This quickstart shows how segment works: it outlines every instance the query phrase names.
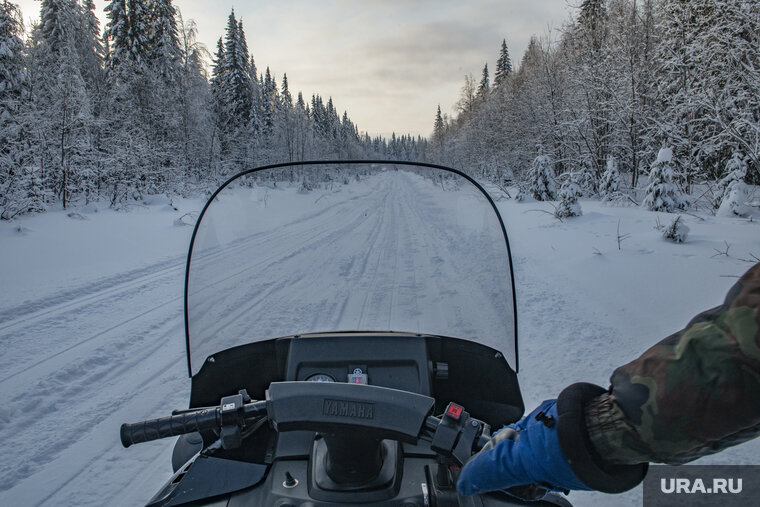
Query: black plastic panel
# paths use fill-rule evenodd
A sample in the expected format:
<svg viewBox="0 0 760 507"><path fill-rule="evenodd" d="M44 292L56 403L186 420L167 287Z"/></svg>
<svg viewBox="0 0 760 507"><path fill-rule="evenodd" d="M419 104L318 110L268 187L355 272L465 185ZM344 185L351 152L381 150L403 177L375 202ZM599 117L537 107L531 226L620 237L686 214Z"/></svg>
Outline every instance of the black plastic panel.
<svg viewBox="0 0 760 507"><path fill-rule="evenodd" d="M310 430L329 433L344 430L366 430L369 437L386 438L415 443L426 418L433 408L434 400L426 396L399 390L369 385L354 385L345 383L293 382L271 383L267 396L269 420L277 431Z"/></svg>

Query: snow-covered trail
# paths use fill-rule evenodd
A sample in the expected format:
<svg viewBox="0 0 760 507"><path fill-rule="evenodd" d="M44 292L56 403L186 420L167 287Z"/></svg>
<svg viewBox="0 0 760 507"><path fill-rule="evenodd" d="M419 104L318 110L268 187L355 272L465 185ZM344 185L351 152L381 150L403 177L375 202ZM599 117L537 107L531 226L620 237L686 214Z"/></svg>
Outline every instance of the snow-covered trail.
<svg viewBox="0 0 760 507"><path fill-rule="evenodd" d="M5 457L0 464L0 502L4 505L36 505L113 504L120 494L113 486L129 487L124 473L135 475L135 468L149 466L161 453L158 446L136 452L140 457L124 455L118 440L118 428L122 422L165 412L167 407L185 406L189 390L182 358L182 288L184 257L177 257L86 285L63 294L25 303L22 308L0 309L0 341L4 347L0 359L0 390L3 400L0 410L0 452Z"/></svg>
<svg viewBox="0 0 760 507"><path fill-rule="evenodd" d="M237 237L228 230L238 227L221 206L219 214L230 222L223 225L215 211L209 211L197 236L190 268L189 293L190 336L194 372L210 354L248 341L318 331L356 330L389 330L452 335L484 342L503 350L511 350L511 308L505 246L495 217L473 232L450 201L475 198L470 192L446 190L414 173L390 171L372 176L371 181L333 193L330 201L304 207L304 213L290 222L244 235L244 239L221 243L219 237ZM472 206L474 214L486 210L487 201L481 197L480 206ZM259 224L246 224L240 229L247 231Z"/></svg>

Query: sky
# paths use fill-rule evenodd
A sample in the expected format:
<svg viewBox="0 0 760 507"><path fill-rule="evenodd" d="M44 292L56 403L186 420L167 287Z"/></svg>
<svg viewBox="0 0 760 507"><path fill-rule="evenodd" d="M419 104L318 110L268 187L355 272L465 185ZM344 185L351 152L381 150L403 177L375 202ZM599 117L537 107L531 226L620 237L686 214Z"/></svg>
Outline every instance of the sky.
<svg viewBox="0 0 760 507"><path fill-rule="evenodd" d="M174 0L185 20L193 19L198 27L200 40L213 52L218 38L223 35L229 13L234 7L236 17L243 20L248 46L261 73L268 66L280 85L283 73L287 73L292 94L302 91L308 100L314 92L326 99L331 96L341 114L345 109L360 131L389 137L391 133L429 136L436 110L439 103L443 112L453 115L466 74L471 73L479 83L483 67L487 62L492 80L502 40L506 39L513 62L518 64L532 35L558 30L573 12L565 0L375 0L371 1L339 0L268 0L242 1ZM26 21L39 18L39 0L17 0ZM103 24L105 0L95 0Z"/></svg>

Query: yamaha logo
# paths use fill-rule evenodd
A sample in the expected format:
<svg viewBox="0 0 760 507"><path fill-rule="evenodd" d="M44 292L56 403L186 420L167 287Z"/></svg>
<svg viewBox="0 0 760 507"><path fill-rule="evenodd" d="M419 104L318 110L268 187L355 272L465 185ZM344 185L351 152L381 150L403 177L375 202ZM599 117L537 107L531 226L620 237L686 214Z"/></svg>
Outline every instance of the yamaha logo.
<svg viewBox="0 0 760 507"><path fill-rule="evenodd" d="M324 399L323 408L323 415L362 419L374 419L374 403L369 403L352 401L328 399Z"/></svg>

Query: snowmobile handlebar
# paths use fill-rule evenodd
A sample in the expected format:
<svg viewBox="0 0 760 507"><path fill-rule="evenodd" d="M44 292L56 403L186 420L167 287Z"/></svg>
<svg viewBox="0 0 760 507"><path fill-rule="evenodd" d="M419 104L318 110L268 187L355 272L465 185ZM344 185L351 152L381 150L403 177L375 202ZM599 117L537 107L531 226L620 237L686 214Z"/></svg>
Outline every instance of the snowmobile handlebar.
<svg viewBox="0 0 760 507"><path fill-rule="evenodd" d="M265 401L252 401L244 390L236 395L223 397L219 406L201 408L161 418L121 426L121 440L124 447L143 442L195 432L214 431L219 434L224 448L234 448L242 444L242 430L264 417L276 431L308 430L332 434L359 434L379 441L387 438L415 444L419 439L430 441L432 449L443 456L452 458L461 465L476 451L486 443L491 434L488 425L470 417L463 407L450 403L441 418L433 417L434 399L423 395L376 386L335 383L300 382L275 382L269 385Z"/></svg>
<svg viewBox="0 0 760 507"><path fill-rule="evenodd" d="M240 406L231 407L229 401L225 404L228 398L224 398L220 406L196 410L161 418L129 424L125 423L121 425L120 434L122 445L126 448L134 444L190 433L211 430L217 430L222 427L225 418L223 414L242 408L243 419L248 420L258 419L266 414L266 402L253 402Z"/></svg>
<svg viewBox="0 0 760 507"><path fill-rule="evenodd" d="M122 445L126 448L133 444L205 430L213 429L218 426L216 409L205 409L199 411L170 416L131 424L126 423L121 425L120 434Z"/></svg>

